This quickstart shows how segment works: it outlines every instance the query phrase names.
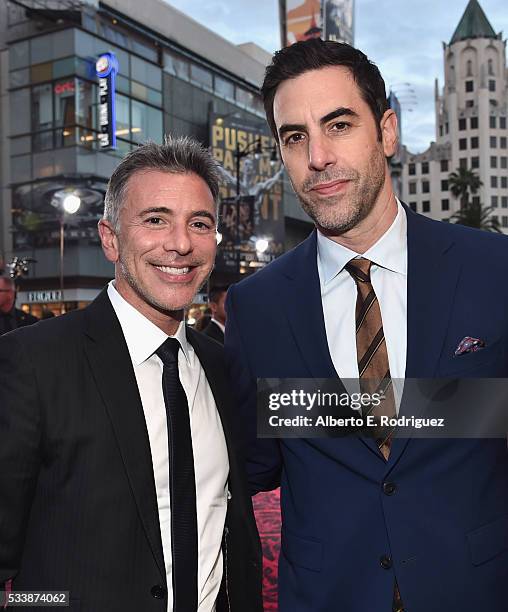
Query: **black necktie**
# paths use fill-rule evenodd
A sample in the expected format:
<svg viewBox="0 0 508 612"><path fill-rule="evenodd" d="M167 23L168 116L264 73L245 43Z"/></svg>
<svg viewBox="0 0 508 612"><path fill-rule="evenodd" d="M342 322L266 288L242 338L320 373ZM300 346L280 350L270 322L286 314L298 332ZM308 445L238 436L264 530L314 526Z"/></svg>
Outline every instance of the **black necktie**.
<svg viewBox="0 0 508 612"><path fill-rule="evenodd" d="M197 583L198 551L195 476L189 413L186 395L179 378L178 361L179 342L173 338L168 338L159 348L156 353L163 362L163 390L167 416L169 447L169 463L171 518L172 568L173 586L173 612L197 612L198 587Z"/></svg>

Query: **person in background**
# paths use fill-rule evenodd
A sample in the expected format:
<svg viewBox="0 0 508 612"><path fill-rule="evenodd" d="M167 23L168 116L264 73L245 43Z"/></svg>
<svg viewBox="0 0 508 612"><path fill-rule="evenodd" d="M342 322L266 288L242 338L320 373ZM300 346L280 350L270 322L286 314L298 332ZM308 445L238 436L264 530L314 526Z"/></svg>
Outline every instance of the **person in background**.
<svg viewBox="0 0 508 612"><path fill-rule="evenodd" d="M211 289L209 299L209 304L212 312L212 316L209 324L204 330L205 334L220 343L224 345L224 336L227 314L226 316L225 304L228 288L227 286L218 286Z"/></svg>
<svg viewBox="0 0 508 612"><path fill-rule="evenodd" d="M15 329L36 323L38 319L32 315L23 311L15 307L16 295L16 289L14 280L6 276L0 276L0 336Z"/></svg>

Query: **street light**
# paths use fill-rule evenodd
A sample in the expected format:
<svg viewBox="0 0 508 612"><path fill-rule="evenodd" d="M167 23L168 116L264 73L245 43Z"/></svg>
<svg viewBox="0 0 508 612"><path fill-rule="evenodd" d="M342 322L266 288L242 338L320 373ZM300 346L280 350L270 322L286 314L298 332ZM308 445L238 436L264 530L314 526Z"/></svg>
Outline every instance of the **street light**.
<svg viewBox="0 0 508 612"><path fill-rule="evenodd" d="M59 219L60 227L60 313L64 314L65 310L64 287L64 259L65 237L65 225L66 215L72 215L78 212L81 205L81 199L75 192L71 191L62 190L56 192L53 197L52 205L59 209L60 213Z"/></svg>
<svg viewBox="0 0 508 612"><path fill-rule="evenodd" d="M262 253L264 253L267 249L269 245L268 239L264 238L258 238L255 243L255 247L257 252L261 254Z"/></svg>

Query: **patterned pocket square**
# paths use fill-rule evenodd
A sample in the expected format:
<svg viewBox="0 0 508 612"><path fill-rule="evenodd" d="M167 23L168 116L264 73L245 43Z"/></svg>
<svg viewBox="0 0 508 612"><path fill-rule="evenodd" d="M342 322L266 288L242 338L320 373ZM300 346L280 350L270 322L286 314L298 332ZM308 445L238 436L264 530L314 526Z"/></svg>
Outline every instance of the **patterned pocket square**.
<svg viewBox="0 0 508 612"><path fill-rule="evenodd" d="M466 353L475 352L485 347L485 343L483 340L467 336L460 341L460 342L455 351L454 355L459 356Z"/></svg>

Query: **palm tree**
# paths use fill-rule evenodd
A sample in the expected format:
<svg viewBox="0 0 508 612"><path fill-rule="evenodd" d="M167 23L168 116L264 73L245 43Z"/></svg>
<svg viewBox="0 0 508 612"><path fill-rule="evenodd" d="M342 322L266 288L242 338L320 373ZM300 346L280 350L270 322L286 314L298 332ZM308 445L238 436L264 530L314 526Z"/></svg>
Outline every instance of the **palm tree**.
<svg viewBox="0 0 508 612"><path fill-rule="evenodd" d="M470 193L474 195L482 185L483 183L475 172L466 168L460 167L457 170L449 174L449 188L455 198L460 198L460 205L461 209L467 208L469 201L469 197Z"/></svg>
<svg viewBox="0 0 508 612"><path fill-rule="evenodd" d="M450 217L450 221L459 224L470 227L481 229L486 231L502 233L498 220L490 216L493 210L493 207L485 207L478 203L471 203L458 211Z"/></svg>

